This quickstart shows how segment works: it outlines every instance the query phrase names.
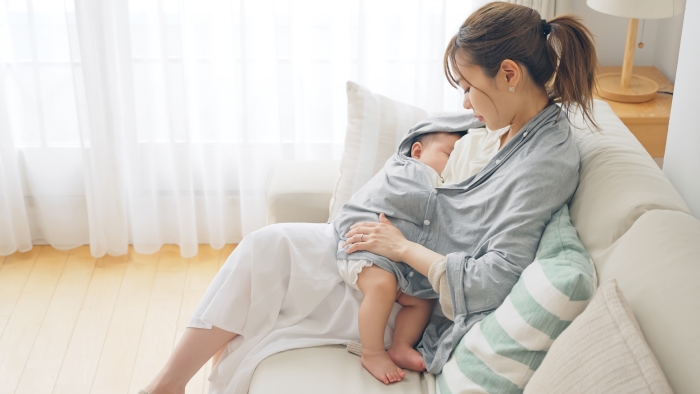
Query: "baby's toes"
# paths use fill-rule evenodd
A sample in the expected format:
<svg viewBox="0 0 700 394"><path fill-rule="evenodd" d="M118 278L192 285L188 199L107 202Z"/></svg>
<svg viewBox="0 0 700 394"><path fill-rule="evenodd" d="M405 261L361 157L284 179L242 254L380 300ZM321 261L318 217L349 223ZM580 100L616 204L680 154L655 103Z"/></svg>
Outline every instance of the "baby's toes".
<svg viewBox="0 0 700 394"><path fill-rule="evenodd" d="M399 377L396 371L392 371L391 373L390 371L391 381L393 383L398 381Z"/></svg>

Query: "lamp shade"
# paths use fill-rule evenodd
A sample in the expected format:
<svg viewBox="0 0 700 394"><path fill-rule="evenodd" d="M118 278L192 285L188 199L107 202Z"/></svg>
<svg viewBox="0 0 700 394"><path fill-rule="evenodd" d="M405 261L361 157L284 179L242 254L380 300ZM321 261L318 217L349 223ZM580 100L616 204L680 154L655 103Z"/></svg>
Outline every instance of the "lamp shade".
<svg viewBox="0 0 700 394"><path fill-rule="evenodd" d="M684 7L685 0L587 0L587 5L591 8L602 13L622 17L640 19L654 19L667 18L681 13Z"/></svg>

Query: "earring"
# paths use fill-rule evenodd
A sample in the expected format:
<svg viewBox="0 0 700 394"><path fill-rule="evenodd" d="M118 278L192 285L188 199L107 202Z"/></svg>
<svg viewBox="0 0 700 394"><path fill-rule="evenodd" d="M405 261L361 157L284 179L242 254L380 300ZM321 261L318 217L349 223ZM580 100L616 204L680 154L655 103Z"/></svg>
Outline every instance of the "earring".
<svg viewBox="0 0 700 394"><path fill-rule="evenodd" d="M510 86L509 89L510 92L514 92L515 88L512 86Z"/></svg>

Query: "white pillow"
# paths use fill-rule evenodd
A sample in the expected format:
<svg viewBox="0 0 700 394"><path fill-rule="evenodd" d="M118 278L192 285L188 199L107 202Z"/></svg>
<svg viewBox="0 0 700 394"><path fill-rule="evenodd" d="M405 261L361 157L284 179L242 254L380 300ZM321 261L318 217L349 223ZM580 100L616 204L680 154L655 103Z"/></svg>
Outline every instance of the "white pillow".
<svg viewBox="0 0 700 394"><path fill-rule="evenodd" d="M653 210L642 215L625 234L596 261L597 271L602 282L615 278L641 328L647 343L654 353L674 391L681 393L697 393L700 386L700 300L700 220L684 213L667 210Z"/></svg>
<svg viewBox="0 0 700 394"><path fill-rule="evenodd" d="M588 307L554 342L539 368L525 388L525 393L550 394L560 393L575 394L600 393L653 393L660 394L673 393L658 363L646 342L631 310L614 279L603 283Z"/></svg>
<svg viewBox="0 0 700 394"><path fill-rule="evenodd" d="M348 121L344 149L341 161L340 176L336 184L329 208L330 217L328 221L332 221L343 204L373 176L380 170L393 153L401 140L410 128L429 115L425 110L381 96L349 80L347 84L348 114Z"/></svg>

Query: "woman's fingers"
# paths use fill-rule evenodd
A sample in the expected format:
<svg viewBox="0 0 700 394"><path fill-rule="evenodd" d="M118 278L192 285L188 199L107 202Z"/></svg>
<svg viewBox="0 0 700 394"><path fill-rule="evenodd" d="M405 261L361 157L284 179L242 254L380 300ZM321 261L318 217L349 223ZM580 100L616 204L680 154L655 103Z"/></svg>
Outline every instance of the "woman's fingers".
<svg viewBox="0 0 700 394"><path fill-rule="evenodd" d="M351 254L357 251L367 250L369 246L369 242L359 242L355 243L352 243L348 248L346 251L347 254Z"/></svg>
<svg viewBox="0 0 700 394"><path fill-rule="evenodd" d="M364 234L356 234L349 237L346 237L346 242L341 246L344 247L349 244L352 244L367 241L367 239L368 235Z"/></svg>
<svg viewBox="0 0 700 394"><path fill-rule="evenodd" d="M349 232L345 234L345 238L353 237L354 236L360 234L371 234L377 226L360 226L350 230Z"/></svg>
<svg viewBox="0 0 700 394"><path fill-rule="evenodd" d="M350 228L351 230L358 227L375 227L381 225L381 223L375 222L362 222L354 224Z"/></svg>

